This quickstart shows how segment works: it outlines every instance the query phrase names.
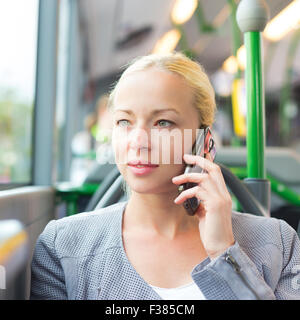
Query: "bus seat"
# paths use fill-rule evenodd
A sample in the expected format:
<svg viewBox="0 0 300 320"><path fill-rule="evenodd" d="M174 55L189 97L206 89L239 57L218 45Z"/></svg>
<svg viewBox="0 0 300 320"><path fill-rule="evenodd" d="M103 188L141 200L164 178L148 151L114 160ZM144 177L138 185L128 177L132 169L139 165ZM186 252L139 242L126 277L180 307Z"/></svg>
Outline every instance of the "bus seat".
<svg viewBox="0 0 300 320"><path fill-rule="evenodd" d="M29 245L27 233L25 232L24 227L20 221L11 219L12 220L1 220L0 223L0 300L24 300L26 297L26 268L29 257Z"/></svg>

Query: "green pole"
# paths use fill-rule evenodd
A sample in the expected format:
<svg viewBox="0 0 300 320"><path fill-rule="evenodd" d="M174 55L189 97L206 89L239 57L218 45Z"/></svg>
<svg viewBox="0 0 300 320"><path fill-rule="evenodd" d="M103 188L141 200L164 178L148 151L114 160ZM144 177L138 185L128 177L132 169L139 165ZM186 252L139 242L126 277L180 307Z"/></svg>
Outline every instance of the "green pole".
<svg viewBox="0 0 300 320"><path fill-rule="evenodd" d="M265 104L261 52L261 33L264 29L267 23L269 14L267 6L264 0L242 0L239 4L237 11L237 22L241 30L244 34L244 41L246 52L246 58L247 60L245 73L246 77L247 114L247 158L248 178L265 179L266 176L264 158L265 136Z"/></svg>
<svg viewBox="0 0 300 320"><path fill-rule="evenodd" d="M248 178L257 178L264 179L266 176L264 159L265 139L265 104L262 69L261 54L261 35L259 31L253 31L244 33L244 41L247 54L246 75L247 114L247 158Z"/></svg>
<svg viewBox="0 0 300 320"><path fill-rule="evenodd" d="M270 182L266 177L266 173L264 159L265 137L265 105L263 81L262 63L261 54L261 33L264 29L267 23L269 14L265 0L241 0L237 10L237 22L241 30L244 34L244 41L247 60L245 73L246 78L247 114L247 164L248 178L244 179L244 182L248 188L270 214Z"/></svg>

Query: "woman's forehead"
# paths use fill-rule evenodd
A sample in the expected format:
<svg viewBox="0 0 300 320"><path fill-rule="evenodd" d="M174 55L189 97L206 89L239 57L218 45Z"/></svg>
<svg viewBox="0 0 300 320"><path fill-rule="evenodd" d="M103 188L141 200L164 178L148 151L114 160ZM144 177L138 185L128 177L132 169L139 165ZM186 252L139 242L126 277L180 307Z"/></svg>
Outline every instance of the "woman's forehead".
<svg viewBox="0 0 300 320"><path fill-rule="evenodd" d="M167 107L171 106L178 111L184 107L193 103L194 99L194 95L193 91L182 77L176 74L156 68L152 68L133 72L121 79L115 89L114 100L114 106L123 105L128 105L136 103L140 105L146 103L152 104L157 107L161 105Z"/></svg>
<svg viewBox="0 0 300 320"><path fill-rule="evenodd" d="M121 78L118 85L125 83L130 84L134 82L141 82L139 81L145 79L149 80L145 83L142 82L141 84L150 84L158 82L165 85L163 86L173 85L185 87L188 89L188 86L184 78L180 75L174 72L169 71L159 67L150 67L140 70L135 70L128 73L125 72Z"/></svg>

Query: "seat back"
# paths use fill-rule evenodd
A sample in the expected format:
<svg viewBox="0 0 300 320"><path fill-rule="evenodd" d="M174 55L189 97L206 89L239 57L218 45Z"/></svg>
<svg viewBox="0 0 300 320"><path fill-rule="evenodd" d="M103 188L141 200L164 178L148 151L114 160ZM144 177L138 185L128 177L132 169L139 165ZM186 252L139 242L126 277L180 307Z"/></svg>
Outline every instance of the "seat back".
<svg viewBox="0 0 300 320"><path fill-rule="evenodd" d="M103 196L95 208L95 210L106 207L113 204L122 201L120 200L125 198L125 193L122 186L123 182L123 176L119 174L119 175L116 179L108 189Z"/></svg>

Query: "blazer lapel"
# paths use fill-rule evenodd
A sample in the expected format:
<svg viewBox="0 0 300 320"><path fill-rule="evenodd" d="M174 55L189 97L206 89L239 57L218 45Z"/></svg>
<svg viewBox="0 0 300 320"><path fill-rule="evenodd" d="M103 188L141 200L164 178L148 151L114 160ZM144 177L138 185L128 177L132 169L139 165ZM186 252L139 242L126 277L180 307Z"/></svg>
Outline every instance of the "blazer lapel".
<svg viewBox="0 0 300 320"><path fill-rule="evenodd" d="M98 300L161 300L162 298L147 284L131 265L124 255L122 251L121 247L114 247L106 250L103 256L104 269L98 288Z"/></svg>
<svg viewBox="0 0 300 320"><path fill-rule="evenodd" d="M145 281L137 272L130 263L123 248L122 235L122 227L123 215L127 202L117 203L115 207L116 213L111 215L111 219L109 225L109 237L101 259L100 273L99 276L100 278L98 288L98 299L105 300L161 300L161 298Z"/></svg>

